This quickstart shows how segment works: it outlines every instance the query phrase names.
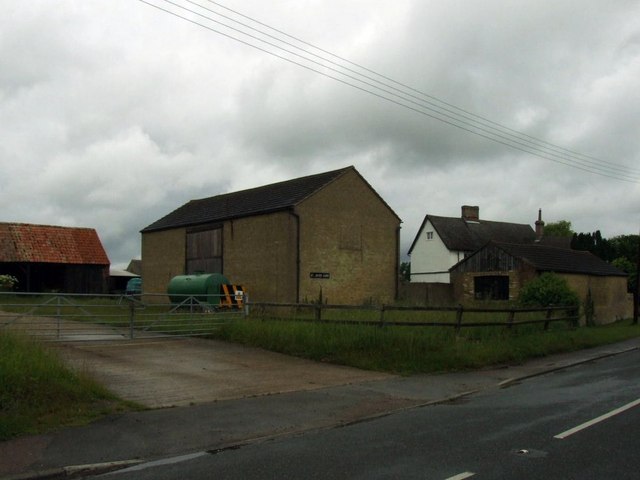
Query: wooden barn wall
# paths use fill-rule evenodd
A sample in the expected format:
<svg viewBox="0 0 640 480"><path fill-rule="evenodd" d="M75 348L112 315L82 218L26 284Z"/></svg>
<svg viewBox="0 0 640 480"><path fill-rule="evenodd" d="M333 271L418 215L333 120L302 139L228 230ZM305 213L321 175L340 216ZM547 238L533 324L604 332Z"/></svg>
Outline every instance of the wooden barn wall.
<svg viewBox="0 0 640 480"><path fill-rule="evenodd" d="M415 282L411 283L404 283L399 286L399 291L398 298L401 302L409 305L424 306L449 306L454 304L454 292L453 285L448 283L422 283Z"/></svg>
<svg viewBox="0 0 640 480"><path fill-rule="evenodd" d="M43 293L49 292L102 294L108 292L109 267L100 265L75 265L40 263L3 263L0 268L2 273L8 273L17 277L19 282L17 286L17 291Z"/></svg>
<svg viewBox="0 0 640 480"><path fill-rule="evenodd" d="M501 272L519 270L521 267L521 262L517 259L503 251L495 247L488 247L479 251L469 258L463 263L455 267L453 271L460 273L475 272L492 272L497 271Z"/></svg>
<svg viewBox="0 0 640 480"><path fill-rule="evenodd" d="M101 294L107 293L108 289L108 267L91 265L66 265L64 269L64 281L63 291L67 293L82 293L86 294L90 293Z"/></svg>

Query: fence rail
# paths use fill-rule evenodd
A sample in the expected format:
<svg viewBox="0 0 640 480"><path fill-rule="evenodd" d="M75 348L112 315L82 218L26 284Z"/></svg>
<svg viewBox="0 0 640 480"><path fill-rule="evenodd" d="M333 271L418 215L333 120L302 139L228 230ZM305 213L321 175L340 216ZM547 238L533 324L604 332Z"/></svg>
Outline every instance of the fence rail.
<svg viewBox="0 0 640 480"><path fill-rule="evenodd" d="M314 303L293 303L249 302L247 297L233 305L223 303L223 296L207 295L203 297L184 295L172 297L173 302L167 303L167 296L148 294L141 296L0 293L0 330L17 330L51 341L124 340L173 336L204 336L225 323L239 318L272 319L378 326L419 327L447 327L459 331L463 328L502 327L510 329L522 325L541 324L546 331L553 322L566 322L571 328L579 324L578 312L574 306L556 306L540 308L518 308L512 307L501 309L458 306L446 307L380 305L376 306L337 305Z"/></svg>
<svg viewBox="0 0 640 480"><path fill-rule="evenodd" d="M512 307L500 309L490 308L466 307L462 305L447 307L380 305L382 306L367 306L337 305L314 303L310 304L259 302L253 302L248 304L254 312L258 310L263 312L287 309L294 312L307 311L313 312L312 317L288 313L284 319L330 323L353 324L385 326L422 327L451 327L457 330L468 327L503 327L510 328L521 325L542 324L546 331L553 322L566 322L569 326L577 327L579 323L579 315L576 306L520 307ZM431 320L398 320L393 312L415 313L424 312L447 313L454 316L453 321ZM376 315L377 319L334 319L327 319L324 314L331 311L357 311L364 312L368 316ZM464 313L471 314L482 314L486 316L506 316L505 320L464 321ZM516 319L516 315L532 314L541 313L539 318Z"/></svg>

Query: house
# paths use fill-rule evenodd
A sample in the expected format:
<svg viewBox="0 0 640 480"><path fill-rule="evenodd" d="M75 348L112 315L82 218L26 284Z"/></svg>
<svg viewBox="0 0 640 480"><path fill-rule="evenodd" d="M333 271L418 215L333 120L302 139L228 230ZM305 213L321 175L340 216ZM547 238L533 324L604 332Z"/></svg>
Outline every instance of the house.
<svg viewBox="0 0 640 480"><path fill-rule="evenodd" d="M17 290L28 292L41 292L54 291L68 293L90 293L101 294L107 292L110 262L95 229L16 223L0 223L0 273L14 275L18 280Z"/></svg>
<svg viewBox="0 0 640 480"><path fill-rule="evenodd" d="M492 240L511 243L533 243L536 239L536 233L529 225L503 222L491 221L480 219L478 206L470 206L464 205L461 210L461 217L446 217L431 215L426 215L414 240L408 252L411 258L411 282L440 283L450 283L449 269L454 265ZM538 236L542 236L542 229L544 225L539 214L539 219L536 225Z"/></svg>
<svg viewBox="0 0 640 480"><path fill-rule="evenodd" d="M462 303L472 300L513 300L517 298L521 289L528 281L545 272L553 272L566 279L569 287L577 293L583 303L590 293L595 308L594 317L597 323L607 323L620 318L631 317L632 304L627 293L627 274L589 252L549 246L540 243L520 244L512 244L496 242L489 242L481 248L455 265L450 270L455 300Z"/></svg>
<svg viewBox="0 0 640 480"><path fill-rule="evenodd" d="M142 271L144 293L165 293L172 276L201 272L223 274L234 284L244 285L252 301L275 302L303 302L317 300L321 293L326 302L338 304L359 304L365 302L390 302L397 296L400 219L355 168L351 166L345 168L246 190L190 201L142 230Z"/></svg>

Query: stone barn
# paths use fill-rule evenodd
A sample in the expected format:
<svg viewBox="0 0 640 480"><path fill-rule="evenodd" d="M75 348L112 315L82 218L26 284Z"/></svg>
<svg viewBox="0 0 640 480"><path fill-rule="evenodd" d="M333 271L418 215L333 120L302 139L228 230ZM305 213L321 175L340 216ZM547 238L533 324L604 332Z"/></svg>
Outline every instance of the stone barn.
<svg viewBox="0 0 640 480"><path fill-rule="evenodd" d="M598 323L608 323L621 318L630 318L632 310L632 303L627 292L627 274L589 252L568 249L538 244L514 244L491 242L452 267L450 271L456 301L463 303L475 300L517 300L521 288L525 283L543 272L553 272L566 279L569 286L577 293L583 303L590 291L594 304L595 310L594 320Z"/></svg>
<svg viewBox="0 0 640 480"><path fill-rule="evenodd" d="M86 293L100 294L107 293L110 262L95 229L16 223L0 223L0 274L9 274L15 276L18 280L17 290L25 292L41 292Z"/></svg>
<svg viewBox="0 0 640 480"><path fill-rule="evenodd" d="M142 230L142 273L144 293L165 293L172 276L198 273L223 273L231 283L244 285L252 301L293 303L315 301L321 293L326 303L353 304L390 302L396 299L398 284L400 219L353 166L246 190L190 201Z"/></svg>

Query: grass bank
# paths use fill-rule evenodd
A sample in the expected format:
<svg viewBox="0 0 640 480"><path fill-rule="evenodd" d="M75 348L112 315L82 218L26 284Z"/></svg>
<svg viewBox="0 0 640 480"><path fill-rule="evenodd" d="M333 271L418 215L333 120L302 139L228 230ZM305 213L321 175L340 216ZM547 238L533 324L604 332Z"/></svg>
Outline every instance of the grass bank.
<svg viewBox="0 0 640 480"><path fill-rule="evenodd" d="M562 325L555 325L546 332L539 326L524 326L509 330L501 327L464 328L458 336L452 328L424 327L372 326L247 319L235 321L223 326L213 334L216 338L266 349L296 356L366 369L405 374L425 373L464 370L500 364L517 364L529 359L556 353L567 352L616 342L640 336L640 327L627 321L605 326L572 329Z"/></svg>
<svg viewBox="0 0 640 480"><path fill-rule="evenodd" d="M0 332L0 441L20 435L46 432L57 427L84 424L109 413L137 408L134 404L120 400L84 373L73 371L67 368L55 350L42 345L32 339L8 332Z"/></svg>

